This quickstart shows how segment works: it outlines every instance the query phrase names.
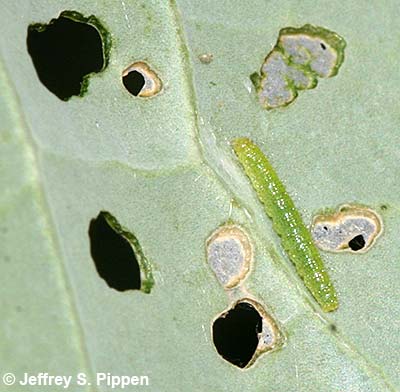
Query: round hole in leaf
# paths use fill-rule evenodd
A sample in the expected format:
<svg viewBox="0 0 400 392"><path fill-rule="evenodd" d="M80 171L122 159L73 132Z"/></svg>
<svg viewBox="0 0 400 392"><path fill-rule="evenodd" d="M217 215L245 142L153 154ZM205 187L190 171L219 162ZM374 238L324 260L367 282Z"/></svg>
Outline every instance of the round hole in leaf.
<svg viewBox="0 0 400 392"><path fill-rule="evenodd" d="M354 251L357 251L362 249L365 245L365 240L363 236L364 235L357 235L351 240L350 240L348 244L350 248Z"/></svg>
<svg viewBox="0 0 400 392"><path fill-rule="evenodd" d="M133 70L126 74L123 78L123 83L125 87L132 95L137 96L138 96L145 84L145 79L143 75L139 72L137 70Z"/></svg>

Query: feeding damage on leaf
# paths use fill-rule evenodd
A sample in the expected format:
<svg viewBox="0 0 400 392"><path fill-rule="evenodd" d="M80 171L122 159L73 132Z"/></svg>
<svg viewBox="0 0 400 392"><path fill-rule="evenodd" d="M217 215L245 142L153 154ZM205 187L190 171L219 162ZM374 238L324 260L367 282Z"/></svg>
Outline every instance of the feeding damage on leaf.
<svg viewBox="0 0 400 392"><path fill-rule="evenodd" d="M157 94L161 91L162 87L162 83L160 79L154 70L150 68L150 66L144 62L139 61L132 64L123 71L122 76L122 80L125 87L132 95L142 97L142 98L151 97Z"/></svg>
<svg viewBox="0 0 400 392"><path fill-rule="evenodd" d="M339 207L338 211L333 213L320 214L314 217L311 230L313 238L315 243L320 249L333 252L342 252L363 253L368 251L382 232L383 226L382 220L376 212L369 208L355 205L344 205Z"/></svg>
<svg viewBox="0 0 400 392"><path fill-rule="evenodd" d="M90 242L90 251L98 273L106 282L108 286L119 291L134 290L139 290L149 294L154 284L151 266L149 262L144 255L138 240L135 236L120 225L116 218L106 211L101 211L96 218L91 220L88 231Z"/></svg>
<svg viewBox="0 0 400 392"><path fill-rule="evenodd" d="M218 353L227 361L240 368L245 369L250 367L257 359L263 353L272 351L282 346L284 342L284 336L275 321L267 312L261 304L254 300L248 298L244 298L236 302L227 310L217 316L212 325L212 335L214 344Z"/></svg>
<svg viewBox="0 0 400 392"><path fill-rule="evenodd" d="M75 11L63 11L57 19L52 19L48 24L36 23L29 25L27 33L27 50L30 55L39 79L48 90L65 102L73 96L84 96L88 88L89 78L92 74L104 71L108 63L111 44L111 36L101 22L93 15L86 17Z"/></svg>
<svg viewBox="0 0 400 392"><path fill-rule="evenodd" d="M214 344L219 354L227 361L240 368L249 368L262 353L281 347L284 341L284 334L274 319L256 299L249 299L250 295L244 286L244 279L249 275L253 261L254 249L249 237L242 227L232 223L229 223L221 226L213 232L206 242L207 261L228 296L230 304L229 308L217 316L212 323L212 334Z"/></svg>
<svg viewBox="0 0 400 392"><path fill-rule="evenodd" d="M299 90L310 89L316 87L319 78L327 78L336 75L344 59L344 51L346 44L343 38L331 31L324 28L307 24L300 28L294 28L290 27L280 30L278 41L274 48L266 57L259 74L254 72L250 77L257 90L260 103L267 109L272 109L288 105L297 97Z"/></svg>
<svg viewBox="0 0 400 392"><path fill-rule="evenodd" d="M207 259L210 266L218 280L226 290L234 287L244 280L250 270L250 266L253 259L253 252L252 245L248 236L241 227L234 225L224 225L217 229L209 238L206 243L207 251Z"/></svg>

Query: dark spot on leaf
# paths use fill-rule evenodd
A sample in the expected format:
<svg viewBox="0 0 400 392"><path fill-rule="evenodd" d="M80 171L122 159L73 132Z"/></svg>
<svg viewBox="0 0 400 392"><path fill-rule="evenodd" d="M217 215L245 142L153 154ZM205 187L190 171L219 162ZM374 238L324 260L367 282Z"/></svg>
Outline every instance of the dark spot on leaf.
<svg viewBox="0 0 400 392"><path fill-rule="evenodd" d="M334 333L338 332L337 331L337 327L336 325L332 323L332 324L329 325L329 329Z"/></svg>
<svg viewBox="0 0 400 392"><path fill-rule="evenodd" d="M348 244L350 248L354 251L357 251L361 249L365 246L365 240L363 236L364 235L357 235L351 240L350 240Z"/></svg>

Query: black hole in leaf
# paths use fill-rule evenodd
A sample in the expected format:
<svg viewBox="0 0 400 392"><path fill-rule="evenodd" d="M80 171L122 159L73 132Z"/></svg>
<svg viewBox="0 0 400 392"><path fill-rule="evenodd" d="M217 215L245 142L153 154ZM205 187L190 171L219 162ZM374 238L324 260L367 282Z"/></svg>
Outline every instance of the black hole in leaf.
<svg viewBox="0 0 400 392"><path fill-rule="evenodd" d="M363 236L362 235L358 235L351 240L350 240L348 244L350 248L354 251L357 251L361 249L365 246L365 240Z"/></svg>
<svg viewBox="0 0 400 392"><path fill-rule="evenodd" d="M96 218L91 220L89 228L89 233L91 254L97 270L101 278L103 278L110 287L119 291L123 291L131 289L140 289L141 285L140 268L135 254L132 247L125 237L115 231L110 225L106 218L107 213L101 212Z"/></svg>
<svg viewBox="0 0 400 392"><path fill-rule="evenodd" d="M326 50L326 48L325 44L321 42L320 45L323 50Z"/></svg>
<svg viewBox="0 0 400 392"><path fill-rule="evenodd" d="M327 226L323 226L323 229L326 231L328 231L328 227Z"/></svg>
<svg viewBox="0 0 400 392"><path fill-rule="evenodd" d="M145 79L143 75L139 72L135 70L131 71L127 74L128 75L123 76L123 83L125 87L132 95L137 96L141 91L145 83Z"/></svg>
<svg viewBox="0 0 400 392"><path fill-rule="evenodd" d="M262 318L256 309L250 304L245 302L241 302L216 320L213 325L213 338L214 344L218 352L224 359L237 366L243 368L247 365L252 358L255 352L259 342L259 338L258 333L262 332Z"/></svg>
<svg viewBox="0 0 400 392"><path fill-rule="evenodd" d="M102 37L97 29L90 24L76 21L61 15L58 19L54 19L47 25L34 24L28 27L27 47L37 73L40 80L45 86L49 90L62 100L67 100L74 95L83 95L87 86L87 82L85 76L102 70L104 66L104 58Z"/></svg>

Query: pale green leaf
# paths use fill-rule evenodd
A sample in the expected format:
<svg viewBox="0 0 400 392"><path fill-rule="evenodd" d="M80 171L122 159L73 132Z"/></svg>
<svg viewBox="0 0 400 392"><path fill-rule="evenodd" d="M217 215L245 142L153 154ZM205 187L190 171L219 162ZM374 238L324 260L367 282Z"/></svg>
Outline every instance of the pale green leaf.
<svg viewBox="0 0 400 392"><path fill-rule="evenodd" d="M400 270L397 226L400 222L399 171L400 31L396 28L399 15L398 1L230 1L114 1L2 0L0 11L0 159L1 319L0 370L22 377L24 372L74 376L81 371L93 380L91 387L71 387L71 391L108 391L110 387L94 385L96 372L109 372L115 375L149 375L150 387L131 387L124 390L174 391L386 391L400 388L399 360ZM319 209L357 201L381 213L385 230L371 250L362 255L322 253L339 295L339 310L323 315L296 274L249 183L232 155L229 140L244 135L254 139L269 157L308 224ZM255 261L245 288L276 317L288 339L282 349L259 357L255 365L243 371L223 360L216 352L211 335L211 321L231 304L206 262L205 241L214 230L230 218L246 228L255 245ZM105 71L91 77L86 95L63 102L41 85L26 49L27 26L34 22L45 23L65 10L75 10L87 16L93 14L101 20L112 35L110 62ZM266 111L259 103L249 77L256 70L276 42L280 28L310 23L338 32L347 42L344 62L336 77L321 80L315 89L301 92L294 103L282 109ZM151 293L112 290L98 275L90 255L88 224L102 209L110 212L137 237L148 260L152 263L155 283ZM130 63L143 60L151 64L163 81L163 92L149 99L130 96L121 83L121 73ZM4 387L0 380L0 390L31 391L64 390L60 387ZM198 59L203 54L213 54L213 60L207 64Z"/></svg>

